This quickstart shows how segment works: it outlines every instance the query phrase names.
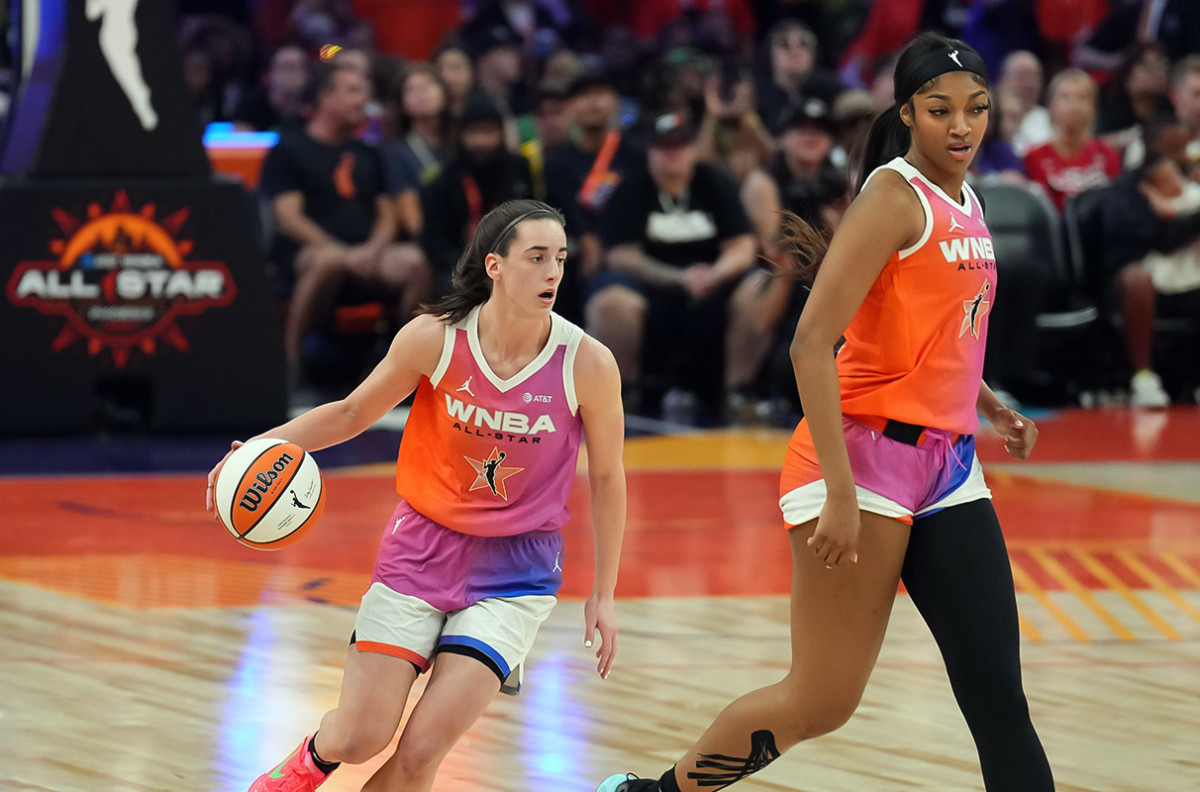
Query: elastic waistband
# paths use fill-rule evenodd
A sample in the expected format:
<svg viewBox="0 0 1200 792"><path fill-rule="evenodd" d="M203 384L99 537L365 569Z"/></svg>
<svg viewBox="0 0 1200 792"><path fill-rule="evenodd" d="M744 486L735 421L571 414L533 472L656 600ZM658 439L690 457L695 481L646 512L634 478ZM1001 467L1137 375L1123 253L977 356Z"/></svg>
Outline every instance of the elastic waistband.
<svg viewBox="0 0 1200 792"><path fill-rule="evenodd" d="M890 439L912 446L922 446L926 440L939 435L951 444L959 438L956 433L934 428L917 425L876 416L850 416L845 417L862 424L882 434Z"/></svg>

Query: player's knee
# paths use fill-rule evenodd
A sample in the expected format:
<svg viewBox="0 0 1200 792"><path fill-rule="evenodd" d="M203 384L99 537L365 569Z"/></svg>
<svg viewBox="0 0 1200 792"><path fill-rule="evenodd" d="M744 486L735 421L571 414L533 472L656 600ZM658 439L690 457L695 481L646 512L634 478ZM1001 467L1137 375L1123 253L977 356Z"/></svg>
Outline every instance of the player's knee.
<svg viewBox="0 0 1200 792"><path fill-rule="evenodd" d="M862 695L842 694L827 690L821 691L819 696L814 696L812 689L796 688L785 688L783 705L787 720L786 733L781 735L783 744L789 745L831 733L846 724L857 710Z"/></svg>
<svg viewBox="0 0 1200 792"><path fill-rule="evenodd" d="M387 747L395 732L367 723L354 724L330 741L334 743L330 753L335 754L338 760L351 764L358 764L368 761Z"/></svg>
<svg viewBox="0 0 1200 792"><path fill-rule="evenodd" d="M416 782L431 777L436 771L449 747L442 744L436 736L429 733L417 734L410 734L406 732L397 748L396 757L397 768L404 778ZM401 787L408 787L404 783Z"/></svg>

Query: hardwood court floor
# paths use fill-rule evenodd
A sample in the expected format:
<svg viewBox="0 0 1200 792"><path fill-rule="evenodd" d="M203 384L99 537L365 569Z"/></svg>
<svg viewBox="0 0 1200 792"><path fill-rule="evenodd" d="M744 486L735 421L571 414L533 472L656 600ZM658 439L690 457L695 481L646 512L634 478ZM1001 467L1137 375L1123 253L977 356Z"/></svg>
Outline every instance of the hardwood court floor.
<svg viewBox="0 0 1200 792"><path fill-rule="evenodd" d="M392 469L377 437L359 457L320 455L330 491L326 515L316 533L281 553L242 549L202 512L202 465L183 473L153 473L165 455L150 454L142 472L50 475L40 462L0 483L0 790L244 790L256 775L280 760L336 701L347 637L383 523L393 508ZM607 682L597 677L582 644L581 597L588 592L591 556L582 476L572 500L563 602L541 632L520 698L501 697L447 760L435 789L586 792L607 773L628 770L647 776L662 772L735 694L776 679L786 670L788 553L775 502L785 433L730 431L642 437L627 443L631 514L620 588L621 638L617 669ZM1045 415L1036 464L1007 464L996 438L981 433L980 451L1006 532L1018 589L1027 691L1061 791L1180 792L1200 790L1200 409L1163 412L1081 411ZM931 639L907 598L899 596L879 664L857 716L839 732L800 746L742 786L762 790L980 790L976 759ZM322 789L356 791L378 763L340 769ZM14 444L0 444L0 469L13 470ZM80 454L63 450L62 470L77 470Z"/></svg>

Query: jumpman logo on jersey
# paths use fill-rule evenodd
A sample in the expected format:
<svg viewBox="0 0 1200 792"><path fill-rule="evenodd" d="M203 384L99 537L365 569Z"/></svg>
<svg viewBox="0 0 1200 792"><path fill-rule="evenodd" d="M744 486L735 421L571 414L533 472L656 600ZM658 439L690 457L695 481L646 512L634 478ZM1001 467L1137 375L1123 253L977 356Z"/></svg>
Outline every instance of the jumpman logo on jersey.
<svg viewBox="0 0 1200 792"><path fill-rule="evenodd" d="M962 338L970 330L972 336L978 340L981 323L983 318L990 309L991 301L984 299L990 289L990 282L985 281L973 299L962 301L965 314L957 337Z"/></svg>
<svg viewBox="0 0 1200 792"><path fill-rule="evenodd" d="M554 564L552 571L557 572L563 571L560 563L561 559L561 552L557 552Z"/></svg>
<svg viewBox="0 0 1200 792"><path fill-rule="evenodd" d="M503 462L506 458L507 454L494 446L487 459L481 460L473 459L464 455L464 459L469 463L476 473L476 477L468 489L470 491L487 488L496 496L508 501L505 481L512 476L524 470L524 468L502 466Z"/></svg>
<svg viewBox="0 0 1200 792"><path fill-rule="evenodd" d="M393 529L392 533L394 534L401 524L406 518L406 516L402 516L396 520Z"/></svg>
<svg viewBox="0 0 1200 792"><path fill-rule="evenodd" d="M475 397L475 395L471 389L470 385L474 375L471 375L464 381L463 385L456 389L456 392L467 392L470 396Z"/></svg>
<svg viewBox="0 0 1200 792"><path fill-rule="evenodd" d="M957 49L948 54L948 55L956 64L959 68L963 68L963 64L961 62L958 57L959 51Z"/></svg>
<svg viewBox="0 0 1200 792"><path fill-rule="evenodd" d="M951 222L948 230L952 232L956 230L963 230L965 227L957 221L956 213L951 212Z"/></svg>

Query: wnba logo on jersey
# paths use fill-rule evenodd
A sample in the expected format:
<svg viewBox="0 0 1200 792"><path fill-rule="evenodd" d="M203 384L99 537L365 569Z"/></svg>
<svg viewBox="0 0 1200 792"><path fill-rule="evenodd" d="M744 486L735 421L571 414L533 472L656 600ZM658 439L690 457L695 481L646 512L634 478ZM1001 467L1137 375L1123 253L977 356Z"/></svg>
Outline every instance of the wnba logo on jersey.
<svg viewBox="0 0 1200 792"><path fill-rule="evenodd" d="M161 339L182 352L190 345L174 321L180 315L192 315L232 303L237 288L224 262L187 262L184 257L192 251L192 242L176 238L191 213L185 207L157 222L153 204L134 212L124 191L118 191L107 214L96 202L89 205L85 219L60 208L51 213L64 238L50 240L48 247L55 260L18 262L6 288L12 305L31 307L44 314L64 316L67 321L50 347L56 352L83 338L91 355L110 348L116 366L123 369L134 349L153 355Z"/></svg>
<svg viewBox="0 0 1200 792"><path fill-rule="evenodd" d="M991 285L990 281L984 281L974 298L963 301L964 316L957 336L961 338L969 331L972 337L978 340L983 319L990 309L991 301L984 299L990 291Z"/></svg>

